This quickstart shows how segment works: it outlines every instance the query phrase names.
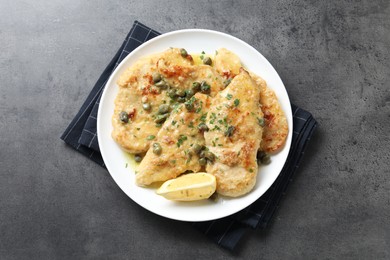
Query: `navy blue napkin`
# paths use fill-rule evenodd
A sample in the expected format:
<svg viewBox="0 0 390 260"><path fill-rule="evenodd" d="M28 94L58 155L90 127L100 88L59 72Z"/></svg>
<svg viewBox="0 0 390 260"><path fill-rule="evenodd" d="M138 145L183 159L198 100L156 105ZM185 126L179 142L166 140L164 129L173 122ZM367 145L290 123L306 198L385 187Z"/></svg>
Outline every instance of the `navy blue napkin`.
<svg viewBox="0 0 390 260"><path fill-rule="evenodd" d="M192 223L192 225L222 247L233 250L248 229L252 229L265 228L270 222L274 213L278 206L281 199L285 193L286 189L299 165L306 146L310 139L317 123L310 113L292 104L293 120L293 130L292 145L286 162L280 174L274 183L266 193L254 203L238 213L232 215L218 220ZM141 44L159 35L159 33L137 21L135 21L132 28L114 57L103 72L76 116L71 122L61 137L63 141L75 149L103 167L106 167L100 153L97 137L97 114L100 98L106 83L111 74L119 63L132 51Z"/></svg>

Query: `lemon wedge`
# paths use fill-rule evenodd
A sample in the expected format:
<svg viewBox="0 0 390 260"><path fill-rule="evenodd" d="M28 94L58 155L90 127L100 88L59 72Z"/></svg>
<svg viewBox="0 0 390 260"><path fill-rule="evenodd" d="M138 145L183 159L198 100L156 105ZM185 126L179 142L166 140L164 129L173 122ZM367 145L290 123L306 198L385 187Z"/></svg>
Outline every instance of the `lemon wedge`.
<svg viewBox="0 0 390 260"><path fill-rule="evenodd" d="M185 201L193 201L207 199L215 192L216 188L216 179L213 175L203 172L197 173L191 173L183 175L175 179L169 180L163 183L156 193L170 200Z"/></svg>

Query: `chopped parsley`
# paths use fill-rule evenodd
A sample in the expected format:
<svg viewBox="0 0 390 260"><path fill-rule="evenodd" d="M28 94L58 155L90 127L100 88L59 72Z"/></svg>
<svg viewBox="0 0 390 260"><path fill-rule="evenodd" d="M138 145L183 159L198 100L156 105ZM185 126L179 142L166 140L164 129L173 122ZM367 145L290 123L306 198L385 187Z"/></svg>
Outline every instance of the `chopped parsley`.
<svg viewBox="0 0 390 260"><path fill-rule="evenodd" d="M173 119L172 124L173 126L178 122L174 120Z"/></svg>
<svg viewBox="0 0 390 260"><path fill-rule="evenodd" d="M234 105L237 107L239 105L240 101L239 99L235 99L234 101Z"/></svg>
<svg viewBox="0 0 390 260"><path fill-rule="evenodd" d="M228 100L231 100L233 96L232 94L228 93L226 97Z"/></svg>
<svg viewBox="0 0 390 260"><path fill-rule="evenodd" d="M177 143L177 147L180 147L183 143L183 142L187 140L187 136L183 135L180 135Z"/></svg>
<svg viewBox="0 0 390 260"><path fill-rule="evenodd" d="M200 120L201 122L205 122L206 121L207 113L207 112L203 114L202 115L200 118Z"/></svg>

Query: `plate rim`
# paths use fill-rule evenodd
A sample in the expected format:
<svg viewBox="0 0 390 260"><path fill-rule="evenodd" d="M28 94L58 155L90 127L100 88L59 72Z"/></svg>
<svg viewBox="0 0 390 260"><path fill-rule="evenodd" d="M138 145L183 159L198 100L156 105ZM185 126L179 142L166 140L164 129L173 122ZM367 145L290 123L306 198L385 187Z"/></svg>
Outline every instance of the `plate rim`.
<svg viewBox="0 0 390 260"><path fill-rule="evenodd" d="M287 154L282 167L269 186L261 195L257 196L248 203L247 203L240 209L233 212L229 212L216 217L209 217L205 216L202 218L196 219L179 217L181 218L174 217L168 214L165 214L154 209L134 198L122 189L115 176L111 172L109 164L106 163L107 156L104 149L100 150L103 160L110 175L118 186L126 195L128 197L137 204L147 210L165 218L182 221L193 221L200 222L214 220L229 216L249 206L257 200L269 190L279 176L286 162L291 149L293 125L293 118L290 99L286 88L279 74L268 60L257 50L252 46L244 41L232 35L215 30L195 28L197 29L185 29L177 30L162 34L140 45L127 55L115 68L110 75L105 85L100 99L103 100L109 91L107 86L111 85L114 78L131 57L137 54L138 51L143 49L157 41L162 40L160 39L183 33L207 33L216 34L223 37L227 37L244 45L257 53L263 60L276 74L281 83L286 95L288 103L283 110L288 120L289 132L283 149L287 149ZM99 103L97 118L97 138L99 143L102 143L99 129L101 124L101 116L104 102Z"/></svg>

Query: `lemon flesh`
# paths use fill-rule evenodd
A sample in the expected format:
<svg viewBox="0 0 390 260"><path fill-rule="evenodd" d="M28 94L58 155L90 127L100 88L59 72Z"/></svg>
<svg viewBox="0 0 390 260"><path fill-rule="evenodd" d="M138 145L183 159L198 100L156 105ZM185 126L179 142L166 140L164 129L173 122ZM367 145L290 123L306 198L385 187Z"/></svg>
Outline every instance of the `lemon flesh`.
<svg viewBox="0 0 390 260"><path fill-rule="evenodd" d="M193 201L207 199L215 192L216 188L216 179L213 175L203 172L198 173L192 173L183 175L175 179L169 180L163 183L156 193L170 200L183 201Z"/></svg>

